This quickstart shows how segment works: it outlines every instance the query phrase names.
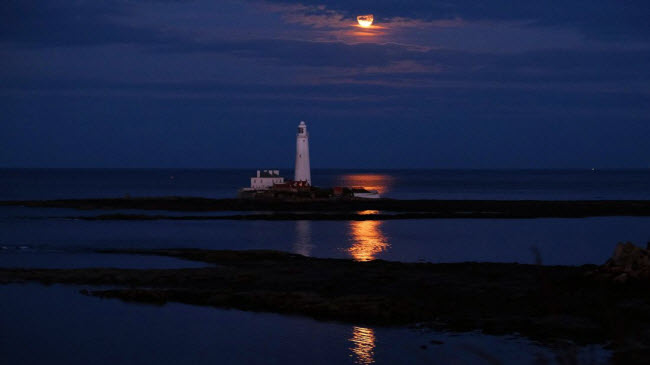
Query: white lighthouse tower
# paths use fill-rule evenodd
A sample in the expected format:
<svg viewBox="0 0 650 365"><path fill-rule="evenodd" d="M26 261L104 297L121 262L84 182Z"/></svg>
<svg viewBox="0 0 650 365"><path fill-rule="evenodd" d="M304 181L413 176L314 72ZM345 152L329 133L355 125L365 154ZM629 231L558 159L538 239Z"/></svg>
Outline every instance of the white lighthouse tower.
<svg viewBox="0 0 650 365"><path fill-rule="evenodd" d="M297 182L303 181L311 186L310 160L309 157L309 144L307 128L305 122L301 121L298 127L296 146L295 178L293 179Z"/></svg>

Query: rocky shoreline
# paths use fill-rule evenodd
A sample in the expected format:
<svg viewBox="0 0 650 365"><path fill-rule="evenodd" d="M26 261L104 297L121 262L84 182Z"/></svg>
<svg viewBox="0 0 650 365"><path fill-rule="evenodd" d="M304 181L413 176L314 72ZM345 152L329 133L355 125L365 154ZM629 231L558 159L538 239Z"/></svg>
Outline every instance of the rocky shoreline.
<svg viewBox="0 0 650 365"><path fill-rule="evenodd" d="M517 333L544 342L567 340L578 344L603 343L615 351L614 362L621 363L650 356L650 283L645 277L631 275L624 281L613 279L611 272L619 272L622 265L639 261L629 257L644 251L617 248L617 254L606 265L554 266L470 262L447 264L389 262L385 261L357 262L341 259L321 259L274 251L146 250L110 250L101 252L108 254L112 253L166 256L205 262L211 265L204 268L172 269L123 269L101 268L77 269L0 269L0 283L32 282L84 285L83 294L104 298L117 298L128 301L157 304L172 302L246 310L305 315L318 319L377 325L414 325L457 331L481 330L491 334ZM97 290L92 288L99 285L113 288Z"/></svg>
<svg viewBox="0 0 650 365"><path fill-rule="evenodd" d="M515 218L573 218L607 216L650 216L650 200L590 201L544 201L522 200L402 200L384 199L362 200L301 200L297 201L250 199L215 199L184 197L161 197L155 198L76 199L28 201L0 201L0 206L15 206L82 209L83 210L130 210L204 212L230 211L235 212L263 212L251 214L236 214L225 216L186 216L182 217L161 215L119 214L102 215L94 217L74 217L81 219L242 219L287 220L309 219L314 220L367 220L360 212L371 211L376 213L372 218L377 220L394 219L472 218L498 218L502 219Z"/></svg>

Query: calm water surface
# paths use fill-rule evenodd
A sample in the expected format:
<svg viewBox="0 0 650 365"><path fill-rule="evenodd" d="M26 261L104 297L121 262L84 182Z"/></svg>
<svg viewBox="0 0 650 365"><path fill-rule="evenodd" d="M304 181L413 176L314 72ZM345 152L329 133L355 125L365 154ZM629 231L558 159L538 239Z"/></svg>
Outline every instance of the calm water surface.
<svg viewBox="0 0 650 365"><path fill-rule="evenodd" d="M386 197L402 199L542 199L559 200L582 199L650 199L650 169L628 170L445 170L361 170L313 169L312 174L314 186L364 186L378 190ZM167 169L0 169L0 200L23 199L43 199L139 196L193 196L217 198L234 197L238 188L248 186L255 171L251 169L209 169L203 170ZM293 171L280 169L281 174L288 178L293 176Z"/></svg>
<svg viewBox="0 0 650 365"><path fill-rule="evenodd" d="M101 266L119 264L119 260L88 252L100 248L149 248L270 249L293 252L308 256L321 257L348 258L364 261L380 258L385 260L443 262L481 261L533 263L533 246L542 254L543 263L577 265L591 263L603 263L611 254L616 243L620 241L630 241L642 244L650 240L650 217L605 217L574 219L457 219L370 221L100 221L88 221L59 218L42 218L52 214L36 209L0 207L0 266L46 266L55 267L65 261L65 252L70 254L68 266ZM143 257L135 260L144 266L163 265L162 258Z"/></svg>
<svg viewBox="0 0 650 365"><path fill-rule="evenodd" d="M472 333L459 335L403 328L381 328L315 321L307 318L170 304L161 307L126 303L119 301L86 297L78 294L79 287L57 285L48 287L31 284L0 286L2 309L0 313L0 353L5 364L44 364L48 363L75 364L349 364L495 364L536 364L539 359L546 359L548 364L555 364L556 351L520 338L489 336ZM594 346L580 349L580 359L601 360L609 356L608 352ZM443 344L431 344L432 339Z"/></svg>
<svg viewBox="0 0 650 365"><path fill-rule="evenodd" d="M533 364L542 357L555 364L553 352L522 339L470 334L453 335L400 328L376 328L313 321L305 318L204 308L176 304L154 307L86 297L77 293L81 287L25 285L0 285L0 353L5 363L38 364L48 362L74 364L129 363L182 363L257 364L406 363L491 364ZM97 248L149 248L274 249L318 257L350 258L361 261L377 259L440 262L481 261L533 263L533 247L540 252L544 263L576 265L605 262L618 241L631 241L642 244L650 240L650 217L607 217L576 219L482 220L455 219L380 221L81 221L64 217L100 213L96 211L10 207L0 207L0 267L196 267L204 264L159 257L95 254ZM650 199L650 170L599 171L583 170L512 171L412 170L358 171L334 170L314 170L313 179L319 185L360 185L379 190L384 196L396 198L483 199ZM0 200L140 196L175 196L232 197L237 189L247 183L251 170L0 170ZM582 350L582 355L601 361L609 354L595 347ZM443 345L431 345L430 340L444 341Z"/></svg>

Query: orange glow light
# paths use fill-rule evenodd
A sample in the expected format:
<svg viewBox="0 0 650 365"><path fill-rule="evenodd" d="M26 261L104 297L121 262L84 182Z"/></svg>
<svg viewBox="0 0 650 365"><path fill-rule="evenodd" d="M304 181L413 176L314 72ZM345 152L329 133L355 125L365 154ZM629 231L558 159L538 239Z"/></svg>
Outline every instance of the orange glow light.
<svg viewBox="0 0 650 365"><path fill-rule="evenodd" d="M374 362L375 337L374 330L370 328L360 327L355 326L353 329L353 336L350 340L354 345L351 350L356 358L354 362L360 365L366 365L373 364Z"/></svg>
<svg viewBox="0 0 650 365"><path fill-rule="evenodd" d="M362 27L367 28L372 26L374 19L373 15L371 14L367 15L361 15L357 16L357 20L359 25Z"/></svg>
<svg viewBox="0 0 650 365"><path fill-rule="evenodd" d="M359 174L347 174L339 177L339 183L345 186L362 186L370 190L377 190L380 194L384 194L389 191L394 183L394 179L392 176L384 174L366 173Z"/></svg>
<svg viewBox="0 0 650 365"><path fill-rule="evenodd" d="M354 260L363 262L374 260L378 254L386 250L389 246L388 240L381 230L382 221L375 221L368 220L364 221L350 221L350 229L352 244L348 251ZM376 211L366 211L359 214L374 214Z"/></svg>

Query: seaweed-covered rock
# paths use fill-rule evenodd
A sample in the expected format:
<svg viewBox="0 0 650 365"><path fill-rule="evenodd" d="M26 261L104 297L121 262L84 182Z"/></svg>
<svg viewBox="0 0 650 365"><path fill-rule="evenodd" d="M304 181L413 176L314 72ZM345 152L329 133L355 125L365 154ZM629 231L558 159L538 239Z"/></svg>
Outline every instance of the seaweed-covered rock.
<svg viewBox="0 0 650 365"><path fill-rule="evenodd" d="M650 280L650 252L649 247L645 249L637 246L630 242L618 243L615 249L613 256L603 265L594 272L599 276L614 280L614 281L623 283L632 280Z"/></svg>

